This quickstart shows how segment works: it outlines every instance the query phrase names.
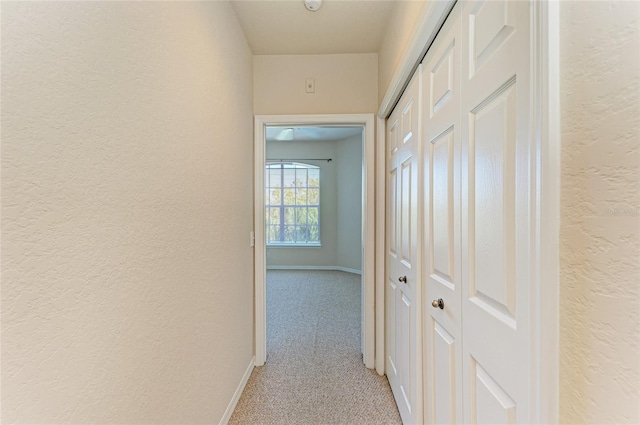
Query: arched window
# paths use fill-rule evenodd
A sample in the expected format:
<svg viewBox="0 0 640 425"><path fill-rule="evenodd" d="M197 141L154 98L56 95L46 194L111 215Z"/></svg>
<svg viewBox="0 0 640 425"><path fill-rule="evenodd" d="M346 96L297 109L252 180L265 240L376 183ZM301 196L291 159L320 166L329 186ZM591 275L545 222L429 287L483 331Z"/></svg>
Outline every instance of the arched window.
<svg viewBox="0 0 640 425"><path fill-rule="evenodd" d="M265 199L266 205L266 245L320 245L320 223L319 219L320 207L320 169L316 166L292 162L273 162L266 165L265 185L266 189Z"/></svg>

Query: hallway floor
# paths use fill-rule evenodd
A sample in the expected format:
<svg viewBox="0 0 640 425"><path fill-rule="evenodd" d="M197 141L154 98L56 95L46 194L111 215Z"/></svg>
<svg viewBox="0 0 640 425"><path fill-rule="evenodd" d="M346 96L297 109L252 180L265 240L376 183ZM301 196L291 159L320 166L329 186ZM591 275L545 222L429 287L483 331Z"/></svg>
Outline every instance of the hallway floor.
<svg viewBox="0 0 640 425"><path fill-rule="evenodd" d="M270 270L267 274L267 363L262 367L255 368L229 424L399 424L401 420L386 377L364 367L360 350L360 276L338 271L292 271Z"/></svg>

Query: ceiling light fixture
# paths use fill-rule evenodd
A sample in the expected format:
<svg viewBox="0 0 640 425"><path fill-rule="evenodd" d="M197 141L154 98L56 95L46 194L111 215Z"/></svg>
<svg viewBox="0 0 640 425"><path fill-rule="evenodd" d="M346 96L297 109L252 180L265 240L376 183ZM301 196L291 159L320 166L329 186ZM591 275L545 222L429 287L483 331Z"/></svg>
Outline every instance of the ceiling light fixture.
<svg viewBox="0 0 640 425"><path fill-rule="evenodd" d="M294 140L294 128L286 128L281 131L276 137L275 135L275 140L282 141L290 141Z"/></svg>
<svg viewBox="0 0 640 425"><path fill-rule="evenodd" d="M304 0L304 4L307 10L308 10L312 12L316 12L320 8L322 4L322 0Z"/></svg>

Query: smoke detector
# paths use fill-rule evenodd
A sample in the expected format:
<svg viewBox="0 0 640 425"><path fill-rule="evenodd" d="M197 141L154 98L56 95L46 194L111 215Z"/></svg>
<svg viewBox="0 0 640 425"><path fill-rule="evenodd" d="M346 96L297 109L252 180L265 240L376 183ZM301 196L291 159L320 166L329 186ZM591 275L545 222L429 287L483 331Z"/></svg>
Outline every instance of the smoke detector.
<svg viewBox="0 0 640 425"><path fill-rule="evenodd" d="M304 0L304 4L307 10L308 10L312 12L316 12L320 8L322 4L322 0Z"/></svg>

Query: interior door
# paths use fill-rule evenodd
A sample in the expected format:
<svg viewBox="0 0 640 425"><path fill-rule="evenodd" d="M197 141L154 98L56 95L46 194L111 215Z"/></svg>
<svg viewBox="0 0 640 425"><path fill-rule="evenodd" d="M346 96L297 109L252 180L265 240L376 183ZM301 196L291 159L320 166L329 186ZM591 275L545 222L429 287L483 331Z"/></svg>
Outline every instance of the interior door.
<svg viewBox="0 0 640 425"><path fill-rule="evenodd" d="M387 274L386 281L387 333L386 372L404 424L422 423L422 398L421 387L422 363L420 337L420 269L418 204L419 146L420 70L418 69L388 121L387 154L388 159L387 190L388 221L387 248Z"/></svg>
<svg viewBox="0 0 640 425"><path fill-rule="evenodd" d="M532 160L534 144L532 139L530 62L530 3L523 1L464 1L462 13L462 77L461 81L462 135L461 239L462 247L462 324L465 422L483 424L531 423L532 371L530 309L532 259L534 226L533 196L535 192L535 168Z"/></svg>
<svg viewBox="0 0 640 425"><path fill-rule="evenodd" d="M423 235L424 244L423 257L425 284L423 303L424 318L425 422L431 424L454 424L463 422L462 377L461 302L462 296L461 279L460 214L460 156L461 150L460 71L461 51L459 7L455 7L448 18L423 62L422 98L424 103L421 113L422 123L424 194L423 214L424 218Z"/></svg>

